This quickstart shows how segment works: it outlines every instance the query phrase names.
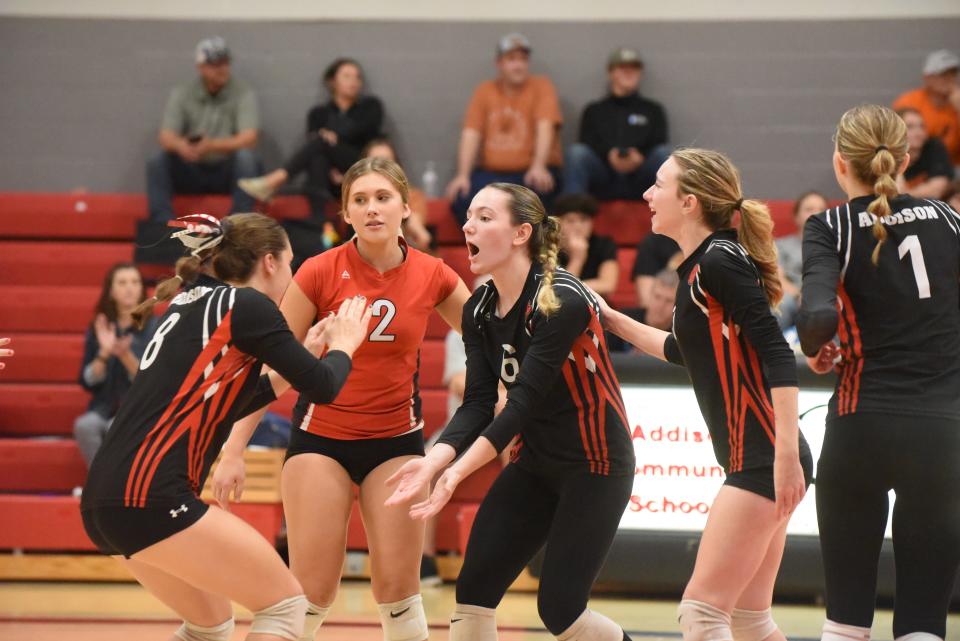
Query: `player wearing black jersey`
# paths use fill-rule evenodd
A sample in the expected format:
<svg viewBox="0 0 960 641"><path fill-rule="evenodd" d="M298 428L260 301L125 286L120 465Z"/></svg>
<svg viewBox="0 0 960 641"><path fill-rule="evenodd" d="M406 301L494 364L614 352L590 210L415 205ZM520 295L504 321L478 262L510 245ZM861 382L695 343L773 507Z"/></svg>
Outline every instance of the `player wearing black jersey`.
<svg viewBox="0 0 960 641"><path fill-rule="evenodd" d="M403 503L420 494L434 476L463 451L463 456L442 474L428 500L410 506L414 518L428 518L440 511L462 479L495 457L517 434L520 439L509 465L500 474L481 505L469 539L466 555L457 583L457 606L450 623L452 641L490 641L496 639L495 610L507 589L540 547L547 545L538 596L538 611L548 630L561 640L620 641L627 638L619 625L586 607L590 590L600 570L631 493L635 459L618 382L608 355L595 299L579 280L557 267L559 222L547 216L536 194L521 186L497 183L480 191L473 199L464 228L473 273L491 273L492 281L480 286L464 307L462 324L467 361L465 400L427 457L409 462L387 482L399 484L389 503ZM506 407L494 418L498 380L508 389Z"/></svg>
<svg viewBox="0 0 960 641"><path fill-rule="evenodd" d="M672 332L665 332L639 323L620 313L604 309L605 327L651 355L686 367L713 443L715 454L727 476L711 507L692 575L678 610L684 641L757 641L785 639L770 615L774 582L780 565L789 517L802 498L812 473L812 455L798 428L796 363L770 309L782 297L769 212L761 202L743 199L738 171L725 155L710 150L688 149L674 152L658 171L655 185L644 195L653 213L653 231L675 239L683 254ZM739 210L740 226L733 228L733 218Z"/></svg>
<svg viewBox="0 0 960 641"><path fill-rule="evenodd" d="M896 578L893 632L898 640L920 641L945 638L947 611L960 559L960 285L960 217L945 203L898 194L894 178L909 164L905 123L888 108L868 104L846 112L838 125L833 163L837 181L851 200L810 218L804 227L802 301L797 325L803 349L815 370L827 373L838 360L838 381L831 400L817 476L817 511L826 582L827 619L822 638L826 641L869 640L876 598L877 565L889 513L888 491L896 492L892 523Z"/></svg>
<svg viewBox="0 0 960 641"><path fill-rule="evenodd" d="M267 404L291 384L316 403L333 401L350 371L350 357L364 337L371 314L363 300L349 299L337 315L314 325L305 342L310 351L295 340L276 306L291 279L292 252L284 230L274 221L260 214L237 214L220 221L208 216L195 216L177 221L188 228L175 234L194 252L177 263L177 276L160 284L157 294L133 312L140 323L158 301L169 300L183 282L191 286L173 298L141 360L139 372L91 466L80 504L86 533L103 553L123 558L132 575L185 620L175 635L185 641L225 641L231 637L233 626L231 598L255 613L250 636L259 640L298 639L307 603L298 582L269 544L250 525L223 510L205 505L198 497L206 477L235 420ZM325 344L330 349L322 361L314 356ZM260 376L263 363L275 370Z"/></svg>

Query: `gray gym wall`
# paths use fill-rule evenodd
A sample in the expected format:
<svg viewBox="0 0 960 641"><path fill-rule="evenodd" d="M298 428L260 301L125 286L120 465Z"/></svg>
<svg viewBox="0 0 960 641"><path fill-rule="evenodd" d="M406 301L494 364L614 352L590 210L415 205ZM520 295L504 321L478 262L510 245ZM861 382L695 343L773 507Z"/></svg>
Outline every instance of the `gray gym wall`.
<svg viewBox="0 0 960 641"><path fill-rule="evenodd" d="M549 75L557 86L565 119L561 137L566 145L576 137L582 107L605 92L605 59L612 46L636 47L647 64L642 93L665 104L670 121L671 144L713 147L729 153L742 170L747 194L769 198L790 198L811 187L838 196L830 168L831 136L836 121L845 109L863 102L889 103L898 93L919 85L922 62L929 50L957 46L960 18L816 21L481 23L451 22L233 22L166 20L161 21L0 17L0 190L132 192L144 189L144 160L156 150L155 133L169 88L193 75L192 52L197 39L214 34L225 36L234 53L234 74L252 84L259 93L262 122L260 152L267 167L274 168L301 140L307 109L326 97L318 80L327 62L340 55L355 56L365 67L369 91L383 99L388 112L387 128L414 183L418 183L426 161L436 160L442 185L451 177L462 114L475 84L494 75L493 50L498 35L517 29L528 35L533 45L532 70Z"/></svg>

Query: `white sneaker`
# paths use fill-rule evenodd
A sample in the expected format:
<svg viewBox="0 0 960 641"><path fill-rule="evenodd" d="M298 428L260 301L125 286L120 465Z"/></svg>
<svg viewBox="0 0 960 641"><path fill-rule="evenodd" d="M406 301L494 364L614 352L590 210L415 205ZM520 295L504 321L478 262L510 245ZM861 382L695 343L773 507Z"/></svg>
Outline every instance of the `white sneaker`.
<svg viewBox="0 0 960 641"><path fill-rule="evenodd" d="M272 197L275 190L269 186L265 177L255 177L253 178L240 178L237 182L240 189L257 200L263 202L269 201Z"/></svg>
<svg viewBox="0 0 960 641"><path fill-rule="evenodd" d="M83 487L81 486L77 486L73 488L72 492L72 496L76 498L80 498L82 495Z"/></svg>

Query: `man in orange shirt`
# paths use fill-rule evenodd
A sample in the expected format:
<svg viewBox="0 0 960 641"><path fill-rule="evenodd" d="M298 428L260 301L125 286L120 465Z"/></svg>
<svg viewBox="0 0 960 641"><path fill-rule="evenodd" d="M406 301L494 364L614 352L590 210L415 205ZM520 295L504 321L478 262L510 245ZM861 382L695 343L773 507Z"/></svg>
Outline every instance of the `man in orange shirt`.
<svg viewBox="0 0 960 641"><path fill-rule="evenodd" d="M923 70L924 86L903 94L894 101L893 106L896 111L911 108L919 112L925 120L928 136L940 138L949 151L952 163L956 166L960 166L960 84L958 84L958 71L960 71L960 58L949 50L937 50L928 55Z"/></svg>
<svg viewBox="0 0 960 641"><path fill-rule="evenodd" d="M458 152L457 173L448 186L446 192L455 214L462 224L466 219L466 211L473 196L485 186L493 182L508 182L528 185L543 197L554 193L557 184L562 157L558 133L562 118L554 84L545 76L531 76L529 70L530 42L523 34L513 33L505 36L498 42L496 63L498 74L496 79L483 82L475 90L466 111Z"/></svg>

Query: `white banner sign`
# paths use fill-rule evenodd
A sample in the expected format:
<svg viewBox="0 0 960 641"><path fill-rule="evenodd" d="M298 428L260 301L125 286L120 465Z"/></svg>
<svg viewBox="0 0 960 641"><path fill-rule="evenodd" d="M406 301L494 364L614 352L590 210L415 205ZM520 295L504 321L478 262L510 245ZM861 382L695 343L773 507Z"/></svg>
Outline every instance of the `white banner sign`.
<svg viewBox="0 0 960 641"><path fill-rule="evenodd" d="M698 531L704 528L712 500L724 481L724 470L717 464L710 437L692 389L687 387L627 386L621 387L631 426L637 463L633 494L620 524L620 528L640 530ZM801 390L799 397L800 427L812 451L814 462L818 460L823 441L827 404L833 392L826 390ZM792 517L787 530L790 535L818 535L814 486L811 486L801 504ZM886 535L890 537L890 519Z"/></svg>

